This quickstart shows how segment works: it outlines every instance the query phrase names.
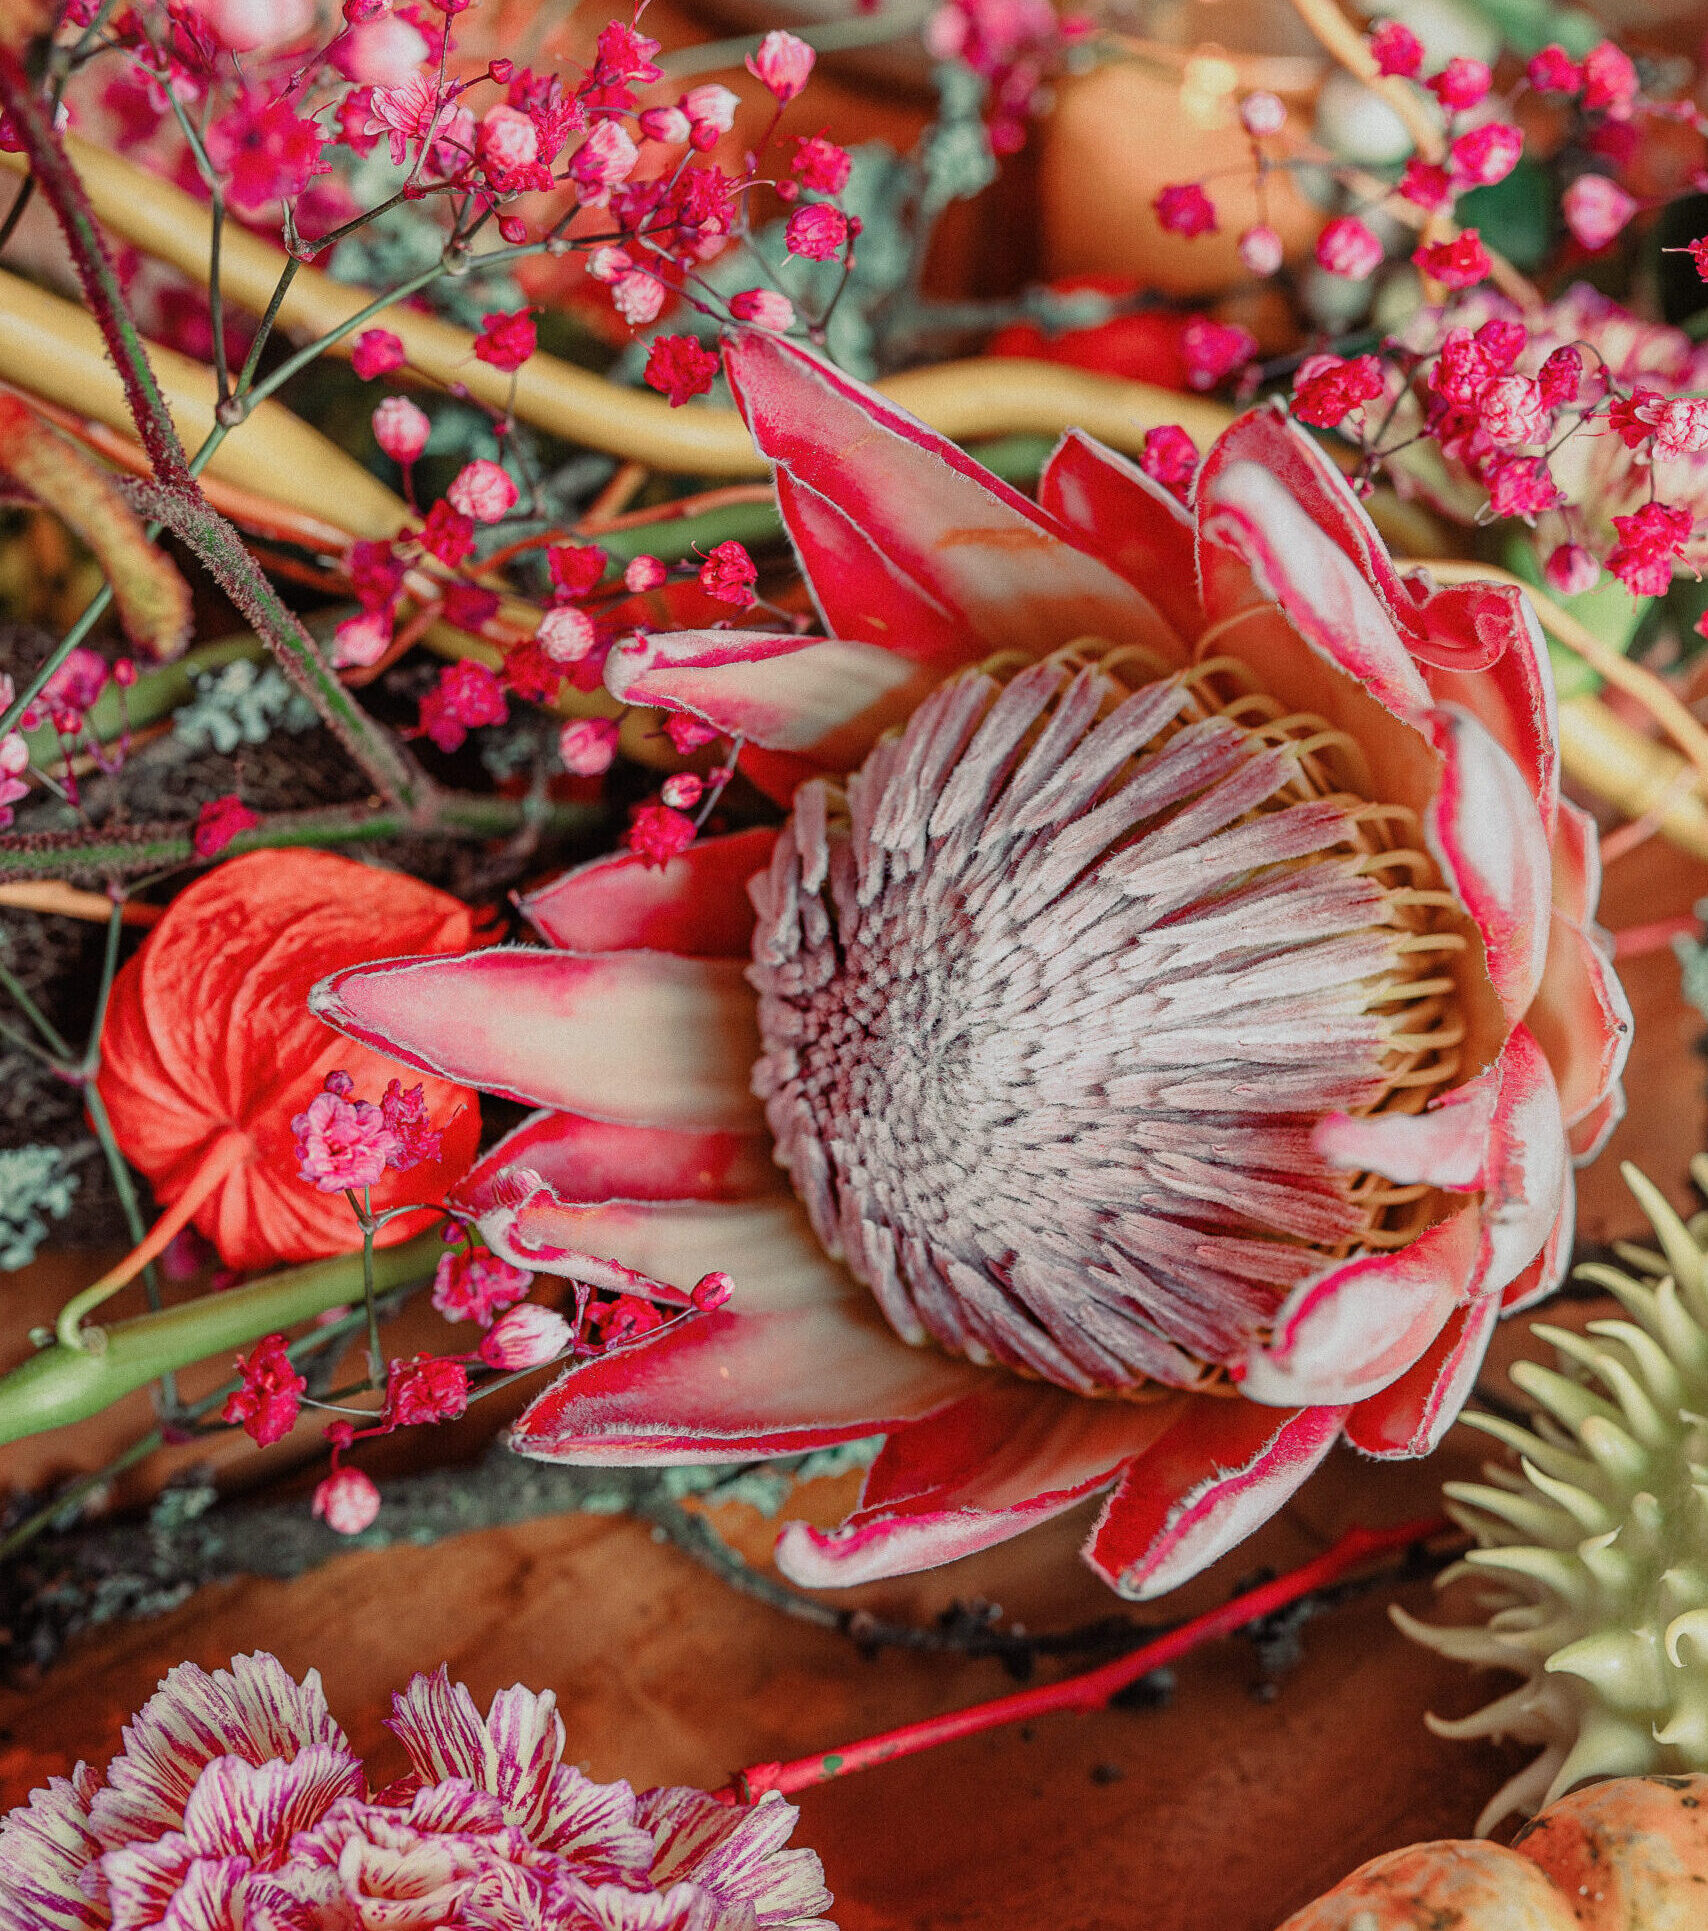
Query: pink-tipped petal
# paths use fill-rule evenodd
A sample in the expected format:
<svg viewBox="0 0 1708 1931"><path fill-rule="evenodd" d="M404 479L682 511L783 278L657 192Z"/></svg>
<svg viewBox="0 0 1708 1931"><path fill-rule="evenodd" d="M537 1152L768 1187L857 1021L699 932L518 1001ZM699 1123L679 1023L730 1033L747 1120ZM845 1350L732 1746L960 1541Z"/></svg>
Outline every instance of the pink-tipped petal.
<svg viewBox="0 0 1708 1931"><path fill-rule="evenodd" d="M1427 684L1398 630L1391 603L1376 588L1379 575L1389 578L1403 595L1384 548L1342 479L1302 433L1265 412L1254 412L1225 433L1207 458L1197 486L1200 567L1206 613L1212 621L1273 600L1317 651L1359 682L1396 717L1414 721L1431 707Z"/></svg>
<svg viewBox="0 0 1708 1931"><path fill-rule="evenodd" d="M1424 661L1426 681L1437 704L1452 704L1475 715L1524 776L1547 833L1552 834L1559 806L1558 724L1554 686L1544 640L1527 598L1515 586L1472 582L1429 593L1418 617L1427 624L1451 617L1453 632L1481 646L1488 663L1465 662L1469 649L1443 649L1439 636L1410 637L1413 653Z"/></svg>
<svg viewBox="0 0 1708 1931"><path fill-rule="evenodd" d="M1526 1018L1553 1070L1568 1132L1594 1119L1588 1151L1573 1150L1578 1165L1592 1157L1625 1110L1620 1078L1633 1034L1633 1019L1625 992L1601 943L1593 933L1556 911L1553 916L1546 964L1539 990Z"/></svg>
<svg viewBox="0 0 1708 1931"><path fill-rule="evenodd" d="M752 1129L763 1115L748 1089L748 1074L759 1049L753 1001L736 960L682 958L655 952L578 955L533 948L503 948L459 956L393 960L346 969L319 982L310 995L310 1010L345 1034L413 1066L526 1103L640 1124L715 1131Z"/></svg>
<svg viewBox="0 0 1708 1931"><path fill-rule="evenodd" d="M1561 799L1552 842L1552 890L1554 909L1575 923L1586 927L1593 922L1599 903L1602 881L1602 872L1598 829L1591 815L1567 799Z"/></svg>
<svg viewBox="0 0 1708 1931"><path fill-rule="evenodd" d="M1431 713L1423 727L1442 759L1440 784L1424 815L1424 840L1482 936L1487 973L1510 1024L1522 1019L1540 983L1546 954L1552 884L1552 860L1543 824L1529 787L1516 765L1480 722L1458 707L1445 706Z"/></svg>
<svg viewBox="0 0 1708 1931"><path fill-rule="evenodd" d="M776 1193L787 1185L771 1157L770 1137L764 1133L699 1132L599 1121L568 1113L545 1111L534 1114L504 1137L462 1178L450 1196L452 1204L477 1216L503 1203L508 1191L502 1177L516 1169L529 1170L564 1201L653 1200L742 1201Z"/></svg>
<svg viewBox="0 0 1708 1931"><path fill-rule="evenodd" d="M1126 1598L1146 1601L1189 1579L1267 1521L1301 1485L1332 1447L1346 1409L1316 1406L1287 1412L1236 1399L1199 1397L1149 1450L1135 1460L1105 1507L1084 1552L1087 1562Z"/></svg>
<svg viewBox="0 0 1708 1931"><path fill-rule="evenodd" d="M1183 639L1195 638L1205 623L1198 595L1194 521L1190 509L1135 465L1076 429L1068 430L1040 474L1037 496L1039 507L1059 519L1080 546L1102 557L1155 601L1163 616Z"/></svg>
<svg viewBox="0 0 1708 1931"><path fill-rule="evenodd" d="M1068 1508L1110 1482L1171 1423L1180 1402L1090 1402L1063 1391L1003 1378L890 1435L867 1477L860 1504L844 1523L826 1532L797 1521L786 1525L775 1550L779 1569L802 1587L836 1587L917 1572L994 1545Z"/></svg>
<svg viewBox="0 0 1708 1931"><path fill-rule="evenodd" d="M774 335L750 332L727 343L724 362L736 399L760 449L788 479L836 505L856 526L872 532L895 571L885 589L887 621L895 621L897 587L905 580L920 594L923 621L935 624L943 610L958 618L987 651L1017 649L1038 657L1080 636L1095 635L1146 646L1178 662L1182 646L1149 599L1100 561L1071 546L1063 527L948 441L814 354ZM835 572L847 552L818 550L819 525L806 521L790 527L808 580L820 602L836 597ZM784 495L785 517L795 505Z"/></svg>
<svg viewBox="0 0 1708 1931"><path fill-rule="evenodd" d="M771 633L710 630L655 633L630 638L613 649L604 668L607 688L623 702L686 711L727 734L776 751L822 754L833 761L845 743L855 763L889 724L903 721L914 706L907 693L919 685L919 672L903 658L876 645Z"/></svg>
<svg viewBox="0 0 1708 1931"><path fill-rule="evenodd" d="M513 1168L509 1203L492 1205L481 1217L482 1236L505 1258L534 1270L685 1305L693 1286L709 1272L728 1272L734 1283L731 1308L739 1313L777 1311L864 1297L843 1269L823 1252L793 1196L745 1202L641 1201L567 1202L534 1183L539 1177Z"/></svg>
<svg viewBox="0 0 1708 1931"><path fill-rule="evenodd" d="M561 950L592 952L650 949L692 956L747 959L754 917L746 890L747 880L768 866L777 833L763 828L699 840L661 867L647 864L635 852L617 852L576 868L518 900L518 908L549 945Z"/></svg>
<svg viewBox="0 0 1708 1931"><path fill-rule="evenodd" d="M768 1311L685 1314L631 1346L617 1348L564 1376L533 1403L511 1430L510 1446L534 1458L582 1464L643 1465L717 1461L801 1452L896 1429L965 1394L985 1372L898 1341L862 1300Z"/></svg>
<svg viewBox="0 0 1708 1931"><path fill-rule="evenodd" d="M1475 1382L1501 1309L1498 1297L1484 1297L1455 1312L1427 1352L1408 1373L1379 1394L1357 1405L1346 1418L1345 1431L1350 1444L1377 1459L1414 1459L1433 1451L1458 1415Z"/></svg>
<svg viewBox="0 0 1708 1931"><path fill-rule="evenodd" d="M1419 1115L1329 1116L1318 1124L1312 1140L1318 1151L1344 1170L1377 1172L1401 1185L1427 1184L1461 1192L1480 1189L1479 1252L1465 1292L1475 1295L1497 1295L1537 1254L1555 1224L1569 1187L1568 1157L1558 1092L1546 1057L1527 1026L1515 1026L1495 1064Z"/></svg>
<svg viewBox="0 0 1708 1931"><path fill-rule="evenodd" d="M1551 1296L1562 1284L1569 1270L1575 1233L1576 1205L1576 1179L1568 1170L1566 1192L1559 1217L1538 1255L1515 1279L1507 1284L1500 1296L1500 1312L1502 1317L1525 1309Z"/></svg>
<svg viewBox="0 0 1708 1931"><path fill-rule="evenodd" d="M1274 1406L1356 1403L1394 1382L1423 1354L1457 1305L1466 1298L1479 1254L1479 1211L1474 1203L1428 1228L1402 1248L1343 1261L1293 1289L1275 1317L1269 1344L1253 1348L1243 1363L1239 1383L1243 1397Z"/></svg>

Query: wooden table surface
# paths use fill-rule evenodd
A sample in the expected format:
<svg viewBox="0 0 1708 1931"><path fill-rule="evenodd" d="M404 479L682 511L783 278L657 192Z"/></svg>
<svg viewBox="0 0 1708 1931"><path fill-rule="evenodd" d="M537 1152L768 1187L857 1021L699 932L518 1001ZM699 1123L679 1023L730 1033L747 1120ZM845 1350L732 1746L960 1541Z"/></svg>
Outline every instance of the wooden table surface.
<svg viewBox="0 0 1708 1931"><path fill-rule="evenodd" d="M1369 1855L1417 1838L1461 1834L1524 1753L1431 1738L1422 1713L1461 1714L1486 1700L1490 1685L1404 1641L1385 1618L1389 1598L1431 1615L1428 1585L1379 1590L1323 1614L1304 1628L1302 1659L1261 1695L1254 1649L1238 1637L1186 1659L1168 1707L1046 1719L957 1744L806 1792L798 1837L821 1852L845 1931L1264 1931ZM740 1764L801 1754L1002 1693L1013 1685L995 1661L886 1652L867 1660L839 1637L735 1593L633 1520L570 1515L426 1546L352 1553L292 1582L247 1580L207 1588L163 1619L91 1632L38 1684L0 1693L0 1798L9 1803L80 1756L103 1762L163 1671L185 1657L216 1667L238 1650L269 1648L294 1670L320 1668L334 1710L382 1778L402 1760L381 1724L392 1689L444 1659L481 1701L514 1680L557 1690L571 1734L570 1754L598 1776L717 1785ZM1639 1014L1631 1118L1583 1187L1583 1238L1596 1243L1637 1226L1615 1162L1635 1156L1680 1204L1690 1198L1684 1163L1703 1143L1702 1019L1681 1004L1670 954L1634 960L1625 975ZM1385 1523L1432 1511L1442 1478L1475 1470L1484 1442L1460 1428L1431 1464L1381 1468L1338 1450L1280 1519L1154 1613L1171 1617L1220 1602L1243 1575L1308 1559L1349 1522ZM845 1598L921 1622L956 1600L985 1599L1037 1630L1070 1626L1117 1607L1074 1556L1090 1515L1084 1510L983 1557ZM1687 908L1708 877L1653 843L1613 868L1606 914L1615 927ZM771 1531L751 1510L726 1507L719 1526L757 1552ZM811 1511L829 1521L850 1492L844 1480L813 1485ZM1526 1342L1521 1326L1498 1337L1503 1361Z"/></svg>

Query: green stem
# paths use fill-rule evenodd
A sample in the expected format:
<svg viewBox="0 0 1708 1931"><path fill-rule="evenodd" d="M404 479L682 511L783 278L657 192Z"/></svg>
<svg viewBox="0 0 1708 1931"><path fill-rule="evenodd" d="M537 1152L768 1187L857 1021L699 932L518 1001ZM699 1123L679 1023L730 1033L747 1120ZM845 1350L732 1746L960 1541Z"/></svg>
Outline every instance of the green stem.
<svg viewBox="0 0 1708 1931"><path fill-rule="evenodd" d="M883 44L915 35L925 26L929 9L919 6L905 6L894 10L830 22L803 24L788 31L820 52L842 51ZM742 65L748 55L757 51L763 37L755 34L681 48L660 55L656 63L671 79L719 71Z"/></svg>
<svg viewBox="0 0 1708 1931"><path fill-rule="evenodd" d="M301 348L242 398L248 407L267 398L328 349L374 316L392 307L435 282L448 272L442 260L397 287L378 296L335 328Z"/></svg>
<svg viewBox="0 0 1708 1931"><path fill-rule="evenodd" d="M0 1445L91 1417L163 1374L248 1343L361 1297L363 1277L362 1255L355 1252L295 1268L107 1327L102 1348L81 1350L51 1344L0 1379ZM397 1246L378 1249L373 1258L375 1291L381 1295L429 1276L444 1248L435 1230Z"/></svg>
<svg viewBox="0 0 1708 1931"><path fill-rule="evenodd" d="M368 1387L379 1387L383 1381L384 1362L375 1292L374 1269L374 1242L375 1226L371 1206L371 1189L364 1187L361 1202L357 1202L353 1190L346 1191L362 1231L363 1292L368 1344Z"/></svg>
<svg viewBox="0 0 1708 1931"><path fill-rule="evenodd" d="M571 838L585 834L603 822L603 811L595 806L449 793L436 795L424 817L395 808L333 807L274 815L238 835L220 850L222 859L257 850L374 842L401 836L477 840L509 837L530 826L546 837ZM110 878L167 872L197 861L192 834L183 824L128 826L116 831L35 834L0 849L0 882L91 874Z"/></svg>
<svg viewBox="0 0 1708 1931"><path fill-rule="evenodd" d="M66 1067L74 1066L76 1057L68 1043L48 1019L22 983L4 963L0 960L0 987L11 997L48 1045L56 1059Z"/></svg>

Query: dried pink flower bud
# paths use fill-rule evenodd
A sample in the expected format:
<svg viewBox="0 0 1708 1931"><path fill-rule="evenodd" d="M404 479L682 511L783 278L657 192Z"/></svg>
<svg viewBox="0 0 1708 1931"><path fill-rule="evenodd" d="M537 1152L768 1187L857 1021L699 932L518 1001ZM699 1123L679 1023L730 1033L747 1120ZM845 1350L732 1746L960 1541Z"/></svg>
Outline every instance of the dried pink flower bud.
<svg viewBox="0 0 1708 1931"><path fill-rule="evenodd" d="M615 756L618 740L618 727L612 719L595 718L574 720L564 725L559 738L559 756L565 771L574 776L590 777L600 775L608 770Z"/></svg>
<svg viewBox="0 0 1708 1931"><path fill-rule="evenodd" d="M357 335L352 345L351 362L355 373L365 381L390 372L404 365L407 357L403 342L394 332L380 328L369 328Z"/></svg>
<svg viewBox="0 0 1708 1931"><path fill-rule="evenodd" d="M1249 272L1258 277L1267 278L1277 273L1282 265L1284 253L1282 240L1274 229L1261 223L1246 230L1239 239L1238 251L1242 263Z"/></svg>
<svg viewBox="0 0 1708 1931"><path fill-rule="evenodd" d="M513 1307L499 1318L481 1342L478 1353L485 1365L508 1372L537 1368L563 1355L571 1347L572 1331L569 1323L559 1312L534 1302Z"/></svg>
<svg viewBox="0 0 1708 1931"><path fill-rule="evenodd" d="M312 1503L313 1514L325 1520L329 1528L342 1535L357 1535L372 1524L379 1511L381 1499L379 1489L365 1473L351 1466L335 1470L316 1487Z"/></svg>
<svg viewBox="0 0 1708 1931"><path fill-rule="evenodd" d="M640 114L638 123L642 133L652 140L673 145L687 143L692 130L691 118L679 107L652 107Z"/></svg>
<svg viewBox="0 0 1708 1931"><path fill-rule="evenodd" d="M691 773L677 773L666 779L659 794L666 805L676 810L690 810L700 801L705 789L704 782L698 775Z"/></svg>
<svg viewBox="0 0 1708 1931"><path fill-rule="evenodd" d="M613 305L624 320L634 327L645 326L656 320L663 307L666 293L665 285L652 275L640 270L633 270L619 276L612 288Z"/></svg>
<svg viewBox="0 0 1708 1931"><path fill-rule="evenodd" d="M431 431L430 419L412 400L400 395L391 395L381 401L373 411L372 426L376 441L384 453L400 464L409 464L418 459L426 447Z"/></svg>
<svg viewBox="0 0 1708 1931"><path fill-rule="evenodd" d="M1284 126L1287 115L1286 107L1279 97L1271 92L1260 90L1246 96L1240 106L1241 123L1247 133L1256 138L1274 135Z"/></svg>
<svg viewBox="0 0 1708 1931"><path fill-rule="evenodd" d="M597 631L593 620L584 612L571 606L560 606L546 611L536 633L538 642L553 664L566 665L582 661L591 653L597 642Z"/></svg>
<svg viewBox="0 0 1708 1931"><path fill-rule="evenodd" d="M1316 262L1327 272L1351 280L1366 280L1381 263L1384 253L1382 242L1365 223L1353 216L1341 216L1329 222L1318 237L1315 253Z"/></svg>
<svg viewBox="0 0 1708 1931"><path fill-rule="evenodd" d="M734 1292L734 1282L727 1272L713 1270L699 1280L692 1291L691 1298L693 1306L701 1312L712 1312L726 1304Z"/></svg>
<svg viewBox="0 0 1708 1931"><path fill-rule="evenodd" d="M656 557L644 553L631 560L624 570L623 578L625 586L631 593L643 593L661 587L668 578L667 566Z"/></svg>
<svg viewBox="0 0 1708 1931"><path fill-rule="evenodd" d="M793 325L795 317L794 305L787 296L774 290L752 289L731 296L729 304L731 315L738 320L779 332L785 331Z"/></svg>
<svg viewBox="0 0 1708 1931"><path fill-rule="evenodd" d="M453 479L446 492L446 497L453 509L479 523L496 523L516 505L519 493L516 484L498 463L478 457L466 464Z"/></svg>
<svg viewBox="0 0 1708 1931"><path fill-rule="evenodd" d="M334 668L370 667L382 659L393 638L393 621L391 609L387 606L359 614L340 623L335 629L332 656Z"/></svg>
<svg viewBox="0 0 1708 1931"><path fill-rule="evenodd" d="M816 61L816 51L803 40L785 30L774 30L767 33L756 51L748 56L745 63L748 70L765 85L780 103L787 103L802 91Z"/></svg>
<svg viewBox="0 0 1708 1931"><path fill-rule="evenodd" d="M1637 201L1616 183L1599 174L1583 174L1572 182L1562 197L1561 209L1568 228L1582 247L1593 252L1608 246L1626 226L1639 207Z"/></svg>

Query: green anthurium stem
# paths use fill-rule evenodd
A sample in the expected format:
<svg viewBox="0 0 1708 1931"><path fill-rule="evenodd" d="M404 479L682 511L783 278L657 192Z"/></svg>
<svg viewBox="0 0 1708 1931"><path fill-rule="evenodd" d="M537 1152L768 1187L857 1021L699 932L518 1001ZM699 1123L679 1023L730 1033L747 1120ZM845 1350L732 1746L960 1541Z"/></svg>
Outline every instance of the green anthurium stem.
<svg viewBox="0 0 1708 1931"><path fill-rule="evenodd" d="M82 1350L57 1344L44 1348L0 1380L0 1445L90 1417L162 1374L248 1343L334 1308L362 1300L363 1255L355 1252L287 1270L99 1330L85 1330ZM374 1291L382 1295L430 1275L444 1247L435 1230L395 1246L378 1248L373 1255Z"/></svg>

